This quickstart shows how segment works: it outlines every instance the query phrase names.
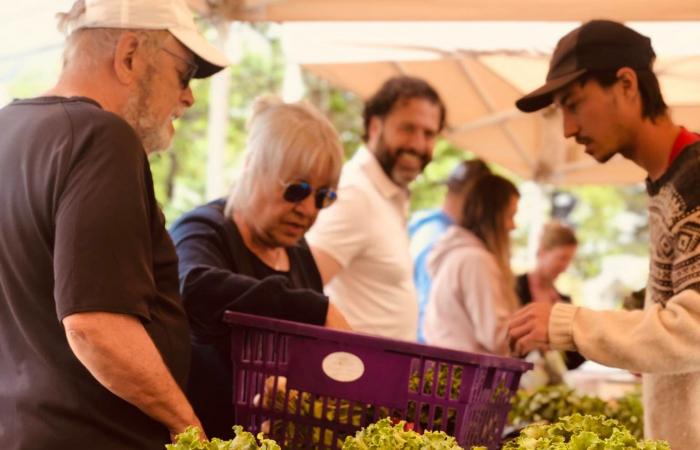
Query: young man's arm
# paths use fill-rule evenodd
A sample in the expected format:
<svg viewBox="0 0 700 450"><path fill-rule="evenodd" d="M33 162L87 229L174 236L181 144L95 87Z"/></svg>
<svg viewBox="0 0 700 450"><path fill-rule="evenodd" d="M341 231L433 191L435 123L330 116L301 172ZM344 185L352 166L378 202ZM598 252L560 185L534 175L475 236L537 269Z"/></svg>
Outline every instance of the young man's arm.
<svg viewBox="0 0 700 450"><path fill-rule="evenodd" d="M652 255L655 246L664 244L673 250L671 269L664 276L664 285L671 286L676 295L671 296L663 305L657 303L642 311L595 311L570 305L558 304L553 307L535 302L527 306L514 315L510 324L510 338L520 353L536 348L542 349L550 345L555 349L570 350L577 349L587 358L608 365L624 368L635 372L656 373L682 373L700 371L700 355L697 351L700 339L700 266L697 262L700 257L700 248L685 244L687 233L684 228L694 229L700 221L700 209L693 190L695 185L686 180L676 184L683 189L678 194L687 199L687 214L671 228L670 236L661 236L659 228L656 236L652 233ZM695 176L694 165L684 172L689 177ZM664 220L657 216L656 221Z"/></svg>
<svg viewBox="0 0 700 450"><path fill-rule="evenodd" d="M201 425L186 397L175 381L150 337L143 326L137 318L129 315L100 312L87 312L68 315L62 320L70 347L76 356L100 384L119 397L132 404L152 418L166 426L172 435L183 431L188 425Z"/></svg>
<svg viewBox="0 0 700 450"><path fill-rule="evenodd" d="M558 304L553 307L542 302L535 302L520 310L512 319L510 325L510 335L520 353L526 353L533 349L550 347L561 350L577 350L587 358L606 365L623 368L634 372L653 373L683 373L700 371L700 354L697 350L700 340L700 294L694 290L686 290L669 299L665 306L657 304L644 310L628 311L597 311L565 304Z"/></svg>

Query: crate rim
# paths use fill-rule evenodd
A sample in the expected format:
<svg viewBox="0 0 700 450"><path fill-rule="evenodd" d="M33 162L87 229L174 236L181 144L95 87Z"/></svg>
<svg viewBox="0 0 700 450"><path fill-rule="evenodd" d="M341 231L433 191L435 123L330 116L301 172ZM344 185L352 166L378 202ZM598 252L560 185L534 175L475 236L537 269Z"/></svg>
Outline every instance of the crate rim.
<svg viewBox="0 0 700 450"><path fill-rule="evenodd" d="M525 372L533 367L532 363L509 357L471 353L457 350L439 347L356 332L349 332L332 329L321 326L231 311L225 311L223 321L230 325L252 326L272 331L291 333L318 339L337 339L347 343L376 348L430 358L444 359L459 363L476 364L481 366Z"/></svg>

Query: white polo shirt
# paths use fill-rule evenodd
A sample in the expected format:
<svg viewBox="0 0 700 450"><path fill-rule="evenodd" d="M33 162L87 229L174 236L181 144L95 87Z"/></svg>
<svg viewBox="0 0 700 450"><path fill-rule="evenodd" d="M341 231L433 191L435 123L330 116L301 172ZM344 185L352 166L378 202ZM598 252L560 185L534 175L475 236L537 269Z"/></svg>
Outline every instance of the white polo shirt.
<svg viewBox="0 0 700 450"><path fill-rule="evenodd" d="M417 295L412 276L412 261L410 256L407 223L409 207L409 192L393 183L385 173L372 153L363 146L343 168L338 189L338 200L330 207L321 211L315 224L305 236L310 245L319 249L332 256L343 268L324 289L330 299L343 313L354 330L399 339L415 341L418 315Z"/></svg>

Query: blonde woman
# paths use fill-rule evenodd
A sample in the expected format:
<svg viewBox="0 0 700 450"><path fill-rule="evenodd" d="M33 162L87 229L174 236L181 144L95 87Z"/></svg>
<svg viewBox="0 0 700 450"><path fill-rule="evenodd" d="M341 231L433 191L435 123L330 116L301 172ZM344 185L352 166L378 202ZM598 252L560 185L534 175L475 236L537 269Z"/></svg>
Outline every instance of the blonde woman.
<svg viewBox="0 0 700 450"><path fill-rule="evenodd" d="M578 242L572 229L557 221L552 221L544 226L539 242L535 268L531 271L517 277L516 284L516 289L521 302L525 304L535 301L546 301L552 303L559 301L570 301L569 297L558 292L554 285L558 276L566 270L576 253Z"/></svg>
<svg viewBox="0 0 700 450"><path fill-rule="evenodd" d="M283 103L275 98L267 97L256 101L250 123L243 169L228 199L220 199L199 207L180 218L172 227L171 233L179 258L180 289L191 327L193 350L193 362L188 388L188 395L208 435L230 439L235 419L232 415L232 373L227 326L221 320L225 309L349 330L346 320L323 294L321 276L303 236L314 222L320 210L333 204L343 158L341 146L334 128L327 119L310 105L303 103Z"/></svg>
<svg viewBox="0 0 700 450"><path fill-rule="evenodd" d="M553 304L560 301L570 303L570 297L559 292L555 287L557 277L567 269L574 257L578 246L578 241L573 230L566 225L558 221L551 221L544 226L539 242L535 268L531 271L516 277L516 290L521 306L534 302L545 302ZM576 368L586 360L578 352L564 352L564 363L568 369Z"/></svg>
<svg viewBox="0 0 700 450"><path fill-rule="evenodd" d="M426 316L425 335L427 344L472 352L505 355L509 353L506 335L508 320L518 305L514 289L514 279L510 266L510 243L509 232L515 228L514 219L519 198L518 190L509 180L497 175L487 174L476 180L465 196L461 217L436 244L429 258L428 264L433 280Z"/></svg>

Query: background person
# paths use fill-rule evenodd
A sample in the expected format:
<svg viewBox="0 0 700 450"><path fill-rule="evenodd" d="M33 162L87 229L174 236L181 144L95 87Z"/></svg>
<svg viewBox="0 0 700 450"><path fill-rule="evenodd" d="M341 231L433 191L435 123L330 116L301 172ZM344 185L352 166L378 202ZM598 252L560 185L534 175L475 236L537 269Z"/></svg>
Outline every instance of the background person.
<svg viewBox="0 0 700 450"><path fill-rule="evenodd" d="M436 91L423 80L405 76L388 79L367 102L364 110L365 144L343 168L339 190L339 200L333 207L321 213L308 238L328 293L348 320L354 330L399 339L415 341L418 311L406 225L409 209L410 194L408 186L430 162L437 137L445 122L445 107Z"/></svg>
<svg viewBox="0 0 700 450"><path fill-rule="evenodd" d="M534 302L546 302L552 304L559 302L571 303L571 298L559 292L555 286L557 278L568 268L576 253L578 242L573 229L559 221L555 220L549 222L544 226L539 239L535 266L532 271L519 275L516 279L516 293L520 301L521 306ZM567 369L574 369L581 365L586 359L577 352L569 351L564 352L552 351L543 352L535 351L527 355L527 360L534 363L534 369L524 374L520 384L521 388L533 389L546 384L559 384L564 383L564 375Z"/></svg>
<svg viewBox="0 0 700 450"><path fill-rule="evenodd" d="M0 218L0 439L3 449L90 448L105 450L162 449L171 435L199 422L183 392L189 365L188 326L177 287L176 253L164 227L164 218L156 202L146 153L168 148L173 132L172 122L195 102L189 85L190 77L207 77L222 69L227 59L198 34L191 13L183 1L135 0L93 0L76 2L68 13L58 15L63 28L68 31L62 70L57 84L41 97L14 101L0 111L0 203L5 211Z"/></svg>
<svg viewBox="0 0 700 450"><path fill-rule="evenodd" d="M435 245L428 262L433 281L426 312L425 329L426 344L450 348L469 352L494 354L505 356L509 355L507 332L508 320L518 307L514 289L514 279L510 266L510 233L515 227L514 219L519 198L518 190L510 181L498 175L486 174L474 181L464 198L462 214L457 224L451 226Z"/></svg>
<svg viewBox="0 0 700 450"><path fill-rule="evenodd" d="M229 326L222 322L223 312L229 310L344 329L350 329L345 320L323 294L321 277L303 235L314 222L320 209L332 205L342 163L342 148L335 130L328 120L310 105L303 103L283 103L277 99L269 97L256 100L250 122L243 169L228 198L216 200L187 213L172 226L171 234L178 253L181 292L192 329L193 351L192 371L188 385L188 395L208 435L227 439L233 437L232 390Z"/></svg>
<svg viewBox="0 0 700 450"><path fill-rule="evenodd" d="M432 281L427 264L427 259L434 246L435 242L444 234L451 225L458 221L461 214L465 195L473 181L483 174L490 173L490 169L482 159L473 159L461 162L456 166L446 181L447 191L442 206L438 208L416 212L411 218L408 227L410 242L410 252L413 262L413 279L417 290L419 307L417 336L418 342L424 343L425 339L423 330L426 306L428 302Z"/></svg>
<svg viewBox="0 0 700 450"><path fill-rule="evenodd" d="M573 230L559 221L552 221L544 225L540 238L536 258L536 265L532 271L519 275L516 279L516 292L522 307L534 301L540 301L552 304L559 302L571 303L571 297L560 293L555 286L557 278L567 269L574 257L578 246L578 241ZM586 360L578 352L566 352L563 356L565 365L569 369L573 369L581 365Z"/></svg>

